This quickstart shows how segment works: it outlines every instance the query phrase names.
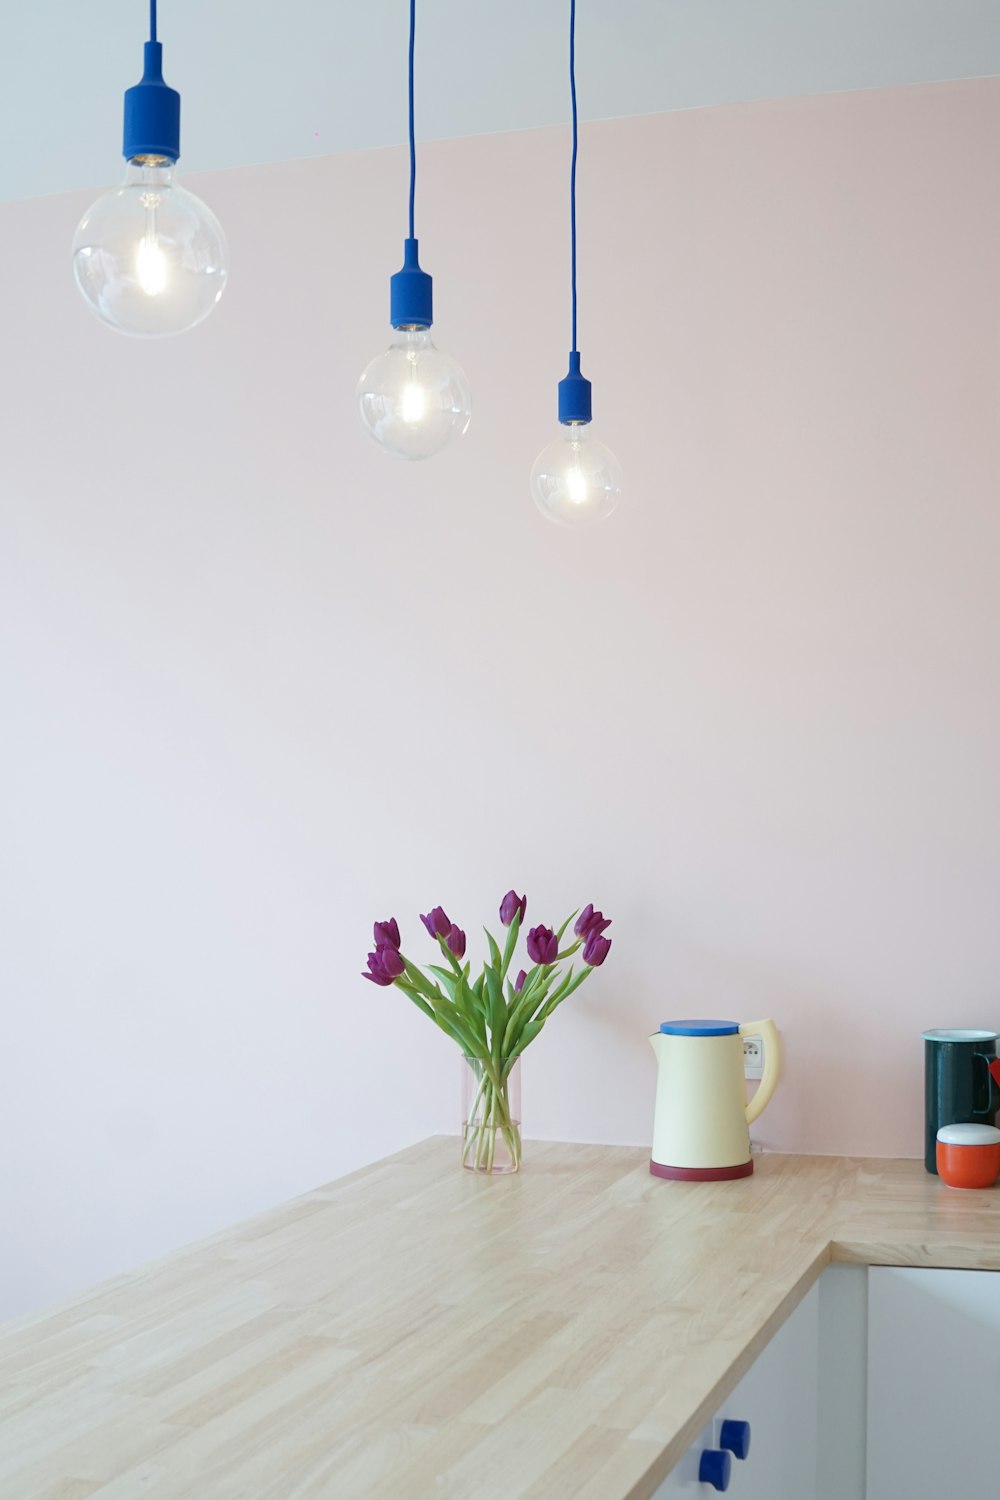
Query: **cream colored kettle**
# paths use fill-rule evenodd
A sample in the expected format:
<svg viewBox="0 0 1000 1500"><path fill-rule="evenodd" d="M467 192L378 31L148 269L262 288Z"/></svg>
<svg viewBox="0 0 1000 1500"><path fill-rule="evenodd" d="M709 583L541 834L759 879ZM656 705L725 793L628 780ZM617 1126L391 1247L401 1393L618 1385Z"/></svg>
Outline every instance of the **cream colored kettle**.
<svg viewBox="0 0 1000 1500"><path fill-rule="evenodd" d="M666 1022L649 1039L657 1059L658 1075L650 1170L653 1174L670 1179L719 1180L750 1175L753 1170L748 1125L760 1115L773 1094L780 1074L780 1048L777 1030L771 1019L740 1024L732 1021L686 1019ZM756 1093L748 1105L746 1098L743 1038L758 1035L763 1041L764 1071Z"/></svg>

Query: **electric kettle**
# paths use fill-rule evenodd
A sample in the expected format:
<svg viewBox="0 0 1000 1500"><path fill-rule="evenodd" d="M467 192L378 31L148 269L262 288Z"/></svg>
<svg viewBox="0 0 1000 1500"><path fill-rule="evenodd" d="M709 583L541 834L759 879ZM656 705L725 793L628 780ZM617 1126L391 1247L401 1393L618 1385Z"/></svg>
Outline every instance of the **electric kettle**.
<svg viewBox="0 0 1000 1500"><path fill-rule="evenodd" d="M649 1039L657 1059L658 1075L650 1172L668 1179L719 1180L749 1176L753 1171L748 1125L760 1115L773 1094L780 1073L780 1048L777 1030L772 1020L739 1023L725 1020L682 1019L663 1023ZM759 1036L764 1044L764 1071L756 1093L748 1105L744 1080L744 1037Z"/></svg>

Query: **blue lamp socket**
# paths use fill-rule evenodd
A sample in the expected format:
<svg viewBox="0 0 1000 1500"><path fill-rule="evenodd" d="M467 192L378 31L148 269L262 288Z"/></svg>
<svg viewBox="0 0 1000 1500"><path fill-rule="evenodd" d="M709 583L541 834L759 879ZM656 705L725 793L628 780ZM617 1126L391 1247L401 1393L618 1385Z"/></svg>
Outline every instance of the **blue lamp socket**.
<svg viewBox="0 0 1000 1500"><path fill-rule="evenodd" d="M569 367L567 375L558 384L558 419L561 424L586 424L592 420L592 391L591 382L580 373L580 354L574 350L569 356Z"/></svg>
<svg viewBox="0 0 1000 1500"><path fill-rule="evenodd" d="M139 157L159 157L175 162L180 155L180 94L165 83L162 76L162 44L148 40L144 47L144 70L141 82L125 91L123 155L129 160Z"/></svg>
<svg viewBox="0 0 1000 1500"><path fill-rule="evenodd" d="M418 241L414 238L406 238L404 245L404 263L402 269L390 278L390 321L393 328L400 329L407 328L414 329L429 328L432 324L432 277L420 269L418 258Z"/></svg>

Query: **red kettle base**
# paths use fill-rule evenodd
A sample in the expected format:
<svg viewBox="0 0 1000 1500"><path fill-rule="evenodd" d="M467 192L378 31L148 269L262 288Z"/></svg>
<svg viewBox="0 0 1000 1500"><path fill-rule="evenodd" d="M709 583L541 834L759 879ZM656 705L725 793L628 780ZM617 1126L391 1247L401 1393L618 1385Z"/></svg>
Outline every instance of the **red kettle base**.
<svg viewBox="0 0 1000 1500"><path fill-rule="evenodd" d="M650 1171L653 1175L672 1180L707 1181L727 1180L746 1177L753 1173L754 1167L752 1158L746 1162L733 1166L694 1168L679 1167L664 1165L650 1160Z"/></svg>

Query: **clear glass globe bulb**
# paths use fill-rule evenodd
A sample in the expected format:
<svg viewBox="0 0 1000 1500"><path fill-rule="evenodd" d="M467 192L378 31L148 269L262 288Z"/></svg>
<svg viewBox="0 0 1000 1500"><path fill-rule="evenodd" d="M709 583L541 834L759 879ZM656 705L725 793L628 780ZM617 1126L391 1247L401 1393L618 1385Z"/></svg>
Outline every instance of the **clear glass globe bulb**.
<svg viewBox="0 0 1000 1500"><path fill-rule="evenodd" d="M138 337L164 337L188 330L203 321L221 297L228 274L226 240L218 220L202 201L176 184L172 164L162 158L130 160L123 184L97 200L80 221L72 244L75 279L88 305L107 325L121 333Z"/></svg>
<svg viewBox="0 0 1000 1500"><path fill-rule="evenodd" d="M536 460L531 473L530 488L537 507L547 519L565 526L587 525L606 518L614 511L622 492L623 480L621 468L614 454L604 445L589 437L589 424L566 424L560 428L560 436L544 448Z"/></svg>
<svg viewBox="0 0 1000 1500"><path fill-rule="evenodd" d="M398 329L389 350L373 359L361 376L357 389L360 417L365 430L385 451L406 459L422 459L437 453L455 436L463 435L471 419L471 397L467 377L456 361L436 350L427 329Z"/></svg>

